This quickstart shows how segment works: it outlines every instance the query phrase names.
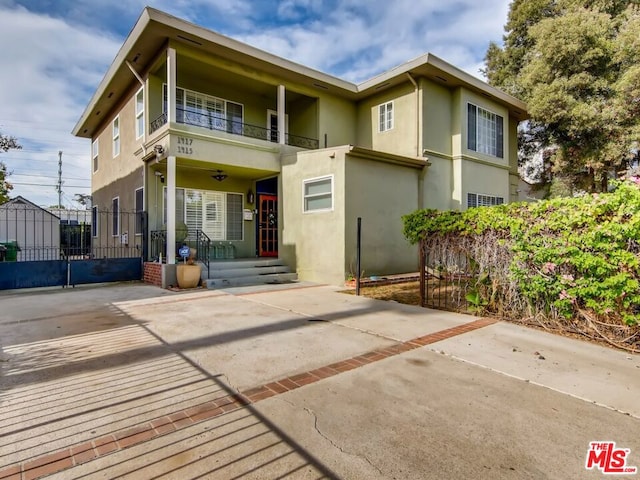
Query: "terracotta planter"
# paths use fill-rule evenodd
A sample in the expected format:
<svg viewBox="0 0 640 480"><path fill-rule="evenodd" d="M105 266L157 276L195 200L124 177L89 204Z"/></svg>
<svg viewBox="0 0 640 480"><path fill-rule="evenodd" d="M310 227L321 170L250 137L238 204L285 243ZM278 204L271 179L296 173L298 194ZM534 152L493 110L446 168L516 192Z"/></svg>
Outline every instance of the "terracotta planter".
<svg viewBox="0 0 640 480"><path fill-rule="evenodd" d="M200 282L201 278L201 269L199 265L178 264L176 273L178 286L181 288L194 288L198 286Z"/></svg>

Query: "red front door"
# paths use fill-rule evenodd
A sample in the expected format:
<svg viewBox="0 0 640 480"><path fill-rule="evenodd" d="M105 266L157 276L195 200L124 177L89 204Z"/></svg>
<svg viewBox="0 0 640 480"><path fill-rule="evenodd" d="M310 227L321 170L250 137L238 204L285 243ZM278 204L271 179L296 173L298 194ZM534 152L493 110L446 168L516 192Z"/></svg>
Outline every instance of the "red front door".
<svg viewBox="0 0 640 480"><path fill-rule="evenodd" d="M277 219L278 215L277 208L277 196L273 195L259 195L258 222L258 248L259 256L264 257L278 257L278 230Z"/></svg>

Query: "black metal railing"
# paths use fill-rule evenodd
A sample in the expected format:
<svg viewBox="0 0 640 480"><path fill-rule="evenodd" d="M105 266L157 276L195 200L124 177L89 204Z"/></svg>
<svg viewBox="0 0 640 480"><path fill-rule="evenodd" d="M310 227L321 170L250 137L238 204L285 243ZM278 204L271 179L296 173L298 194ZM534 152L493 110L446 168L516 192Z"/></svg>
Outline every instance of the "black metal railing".
<svg viewBox="0 0 640 480"><path fill-rule="evenodd" d="M197 259L205 265L207 269L207 278L210 278L210 259L211 241L209 237L201 230L196 230L196 241Z"/></svg>
<svg viewBox="0 0 640 480"><path fill-rule="evenodd" d="M45 209L22 202L8 202L0 206L0 262L13 261L21 262L27 261L76 260L122 258L131 258L143 256L146 222L143 212L101 210L97 208L76 210L55 208Z"/></svg>
<svg viewBox="0 0 640 480"><path fill-rule="evenodd" d="M221 118L212 112L208 113L191 112L184 109L178 108L176 113L178 123L206 128L210 130L221 131L237 135L268 141L275 142L279 142L279 135L277 131L258 126ZM285 137L285 143L289 145L307 149L315 149L319 148L319 140L287 133ZM167 123L167 115L164 113L151 122L150 127L150 133L152 133L160 128Z"/></svg>
<svg viewBox="0 0 640 480"><path fill-rule="evenodd" d="M185 245L196 250L196 260L202 263L207 267L207 275L210 272L211 240L202 230L190 230L187 237L182 242L176 242L176 255L180 246ZM155 261L166 260L167 237L166 230L150 231L149 259Z"/></svg>

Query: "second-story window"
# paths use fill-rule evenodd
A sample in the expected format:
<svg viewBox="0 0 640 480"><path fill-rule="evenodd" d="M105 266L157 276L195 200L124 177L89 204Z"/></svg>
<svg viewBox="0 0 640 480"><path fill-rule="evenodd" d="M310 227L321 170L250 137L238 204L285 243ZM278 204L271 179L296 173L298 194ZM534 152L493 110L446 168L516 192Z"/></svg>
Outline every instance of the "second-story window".
<svg viewBox="0 0 640 480"><path fill-rule="evenodd" d="M142 87L136 94L135 104L136 126L136 138L141 138L144 134L144 90Z"/></svg>
<svg viewBox="0 0 640 480"><path fill-rule="evenodd" d="M99 144L98 139L97 139L93 141L92 146L92 168L94 173L97 172L98 168L98 160Z"/></svg>
<svg viewBox="0 0 640 480"><path fill-rule="evenodd" d="M379 121L379 131L382 132L387 131L393 129L394 122L393 111L393 102L388 102L383 104L379 105L378 109Z"/></svg>
<svg viewBox="0 0 640 480"><path fill-rule="evenodd" d="M113 139L113 156L115 157L119 155L120 151L120 134L119 119L118 115L114 120L112 125Z"/></svg>
<svg viewBox="0 0 640 480"><path fill-rule="evenodd" d="M474 151L503 159L503 117L470 103L468 104L467 121L468 128L467 137L467 148Z"/></svg>

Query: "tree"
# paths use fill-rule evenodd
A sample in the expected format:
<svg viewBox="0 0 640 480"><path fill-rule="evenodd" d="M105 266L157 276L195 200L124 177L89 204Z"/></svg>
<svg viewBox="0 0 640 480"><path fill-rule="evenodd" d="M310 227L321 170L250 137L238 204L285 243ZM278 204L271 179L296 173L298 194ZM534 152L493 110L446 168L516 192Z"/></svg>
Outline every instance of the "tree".
<svg viewBox="0 0 640 480"><path fill-rule="evenodd" d="M11 174L7 170L6 164L0 160L0 204L7 202L9 199L9 193L14 187L7 181L7 177ZM21 149L22 147L15 137L5 135L0 132L0 152L6 152L12 149Z"/></svg>
<svg viewBox="0 0 640 480"><path fill-rule="evenodd" d="M91 205L92 198L90 194L87 194L78 193L74 194L74 201L82 206L86 208L87 207Z"/></svg>
<svg viewBox="0 0 640 480"><path fill-rule="evenodd" d="M575 190L606 191L608 176L626 168L637 158L640 128L640 8L637 1L603 0L513 0L505 29L504 46L490 45L485 58L485 73L490 83L520 97L527 103L531 121L525 127L524 139L530 150L552 147L550 158L552 178Z"/></svg>

